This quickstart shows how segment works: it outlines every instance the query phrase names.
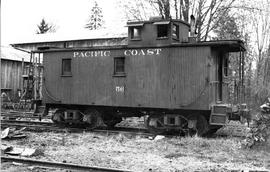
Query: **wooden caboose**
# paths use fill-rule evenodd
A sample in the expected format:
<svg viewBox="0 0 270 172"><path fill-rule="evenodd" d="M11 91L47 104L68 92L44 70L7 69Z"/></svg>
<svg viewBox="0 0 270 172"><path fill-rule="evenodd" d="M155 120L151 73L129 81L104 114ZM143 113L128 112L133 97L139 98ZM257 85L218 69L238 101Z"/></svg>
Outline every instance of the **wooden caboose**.
<svg viewBox="0 0 270 172"><path fill-rule="evenodd" d="M44 102L47 108L58 108L53 117L54 122L69 123L88 123L95 126L101 118L107 126L112 126L121 121L121 117L132 116L142 116L146 115L149 119L145 122L149 128L159 132L172 129L184 131L192 129L197 130L199 134L203 134L210 130L215 130L226 123L231 109L228 99L228 85L227 80L228 74L229 52L241 52L245 50L242 40L231 40L198 42L193 38L188 37L190 25L180 20L170 20L158 20L127 22L128 34L127 38L101 39L95 41L108 41L108 44L101 45L92 43L95 40L79 40L56 42L51 43L58 46L50 47L47 42L45 47L41 47L34 53L43 53L44 71L43 92Z"/></svg>

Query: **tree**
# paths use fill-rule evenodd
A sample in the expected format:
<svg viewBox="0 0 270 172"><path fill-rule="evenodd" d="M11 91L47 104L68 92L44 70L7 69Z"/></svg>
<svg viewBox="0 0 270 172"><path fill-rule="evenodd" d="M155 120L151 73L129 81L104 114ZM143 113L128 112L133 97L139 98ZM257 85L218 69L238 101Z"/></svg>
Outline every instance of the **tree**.
<svg viewBox="0 0 270 172"><path fill-rule="evenodd" d="M263 71L264 75L263 82L269 90L269 94L270 92L270 44L269 44L267 52L267 54L264 65L264 73Z"/></svg>
<svg viewBox="0 0 270 172"><path fill-rule="evenodd" d="M37 25L38 29L36 32L38 34L43 34L49 32L54 32L56 31L55 26L55 25L47 23L44 18L43 18L40 23L41 24Z"/></svg>
<svg viewBox="0 0 270 172"><path fill-rule="evenodd" d="M206 41L208 38L210 32L212 32L215 27L215 23L218 23L223 15L227 12L229 11L233 4L236 0L190 0L190 13L194 15L196 19L197 32L197 36L198 40Z"/></svg>
<svg viewBox="0 0 270 172"><path fill-rule="evenodd" d="M132 0L117 0L121 3L124 4L122 8L123 8L126 15L129 20L135 19L138 20L146 20L152 16L157 15L162 16L162 18L168 19L172 17L183 20L187 22L189 21L189 15L195 16L196 20L197 32L197 36L198 40L202 40L204 41L208 39L209 34L215 27L214 23L219 22L220 18L231 8L233 4L236 0L137 0L136 3L132 3ZM175 15L171 15L175 13Z"/></svg>
<svg viewBox="0 0 270 172"><path fill-rule="evenodd" d="M86 28L88 28L90 30L96 30L102 28L102 27L104 24L103 16L102 11L102 10L98 5L96 1L94 2L94 6L91 10L91 14L88 22L85 27Z"/></svg>
<svg viewBox="0 0 270 172"><path fill-rule="evenodd" d="M254 99L254 104L258 106L264 103L265 99L270 96L269 72L269 57L270 35L270 10L269 12L270 5L270 0L261 0L257 2L252 1L248 1L246 5L249 8L248 13L249 19L250 17L254 38L253 43L254 51L254 61L256 62L255 75L253 82L252 92Z"/></svg>
<svg viewBox="0 0 270 172"><path fill-rule="evenodd" d="M127 20L135 20L140 21L147 20L151 17L160 15L159 14L159 9L157 6L157 4L153 3L152 0L135 0L137 1L131 0L118 0L117 3L118 4L119 4L120 9L123 10L124 13Z"/></svg>
<svg viewBox="0 0 270 172"><path fill-rule="evenodd" d="M216 33L216 38L219 39L223 40L230 39L239 39L243 37L240 34L240 32L238 26L236 22L237 22L236 18L230 15L228 10L223 16L221 16L218 22L214 23L215 27L214 26L213 32Z"/></svg>
<svg viewBox="0 0 270 172"><path fill-rule="evenodd" d="M159 15L164 19L170 19L171 17L170 2L169 0L149 0L150 3L154 5L157 4L158 8Z"/></svg>
<svg viewBox="0 0 270 172"><path fill-rule="evenodd" d="M180 10L179 14L180 14L179 18L184 21L189 22L189 14L190 4L189 0L180 0L180 3L179 12ZM176 18L178 18L178 14L177 12L176 14ZM176 12L179 10L177 9L175 9ZM176 1L175 4L177 3Z"/></svg>

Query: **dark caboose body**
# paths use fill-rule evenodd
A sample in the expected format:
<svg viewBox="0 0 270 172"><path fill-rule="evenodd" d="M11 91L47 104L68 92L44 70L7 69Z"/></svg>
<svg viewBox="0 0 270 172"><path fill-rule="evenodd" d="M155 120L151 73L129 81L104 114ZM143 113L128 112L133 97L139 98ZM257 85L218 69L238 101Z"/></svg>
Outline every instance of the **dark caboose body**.
<svg viewBox="0 0 270 172"><path fill-rule="evenodd" d="M228 101L228 85L226 81L228 74L229 52L239 52L244 51L243 41L237 40L197 42L193 38L189 38L189 25L179 20L156 20L158 21L128 22L128 33L127 44L107 46L98 46L63 48L52 48L35 51L43 54L44 72L43 95L47 110L51 108L57 108L52 120L61 123L87 123L95 127L101 119L106 125L112 126L121 121L121 117L132 116L147 116L146 126L155 131L163 131L172 129L183 131L194 129L203 134L211 129L215 130L226 123L228 119L228 114L232 111Z"/></svg>

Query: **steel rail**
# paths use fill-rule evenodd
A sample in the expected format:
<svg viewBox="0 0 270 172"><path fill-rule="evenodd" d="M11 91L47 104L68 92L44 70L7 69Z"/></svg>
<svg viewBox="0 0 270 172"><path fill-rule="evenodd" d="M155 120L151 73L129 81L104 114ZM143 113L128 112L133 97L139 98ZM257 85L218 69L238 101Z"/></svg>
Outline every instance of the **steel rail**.
<svg viewBox="0 0 270 172"><path fill-rule="evenodd" d="M52 125L55 123L51 122L47 122L33 121L18 120L1 120L1 123L6 123L4 122L9 123L13 123L26 124L30 124L45 125Z"/></svg>
<svg viewBox="0 0 270 172"><path fill-rule="evenodd" d="M32 112L21 112L17 111L3 112L2 110L1 115L1 116L5 116L8 115L12 116L15 115L13 116L19 115L23 115L25 116L30 115L28 116L33 115L36 113Z"/></svg>
<svg viewBox="0 0 270 172"><path fill-rule="evenodd" d="M104 167L90 166L79 165L79 164L68 163L54 162L37 160L33 159L25 158L20 158L5 156L1 156L1 163L3 163L3 161L14 162L26 164L33 165L41 166L46 167L50 167L63 169L76 170L92 172L131 172L131 171L123 169L108 168Z"/></svg>
<svg viewBox="0 0 270 172"><path fill-rule="evenodd" d="M16 127L32 127L30 128L34 127L38 128L36 127L47 129L48 128L55 127L52 125L35 125L25 124L19 123L15 123L1 122L1 126Z"/></svg>
<svg viewBox="0 0 270 172"><path fill-rule="evenodd" d="M50 117L46 116L40 116L39 114L32 112L1 112L1 117L17 118L27 118L40 119L38 118L45 119L50 119Z"/></svg>
<svg viewBox="0 0 270 172"><path fill-rule="evenodd" d="M113 129L108 129L96 128L94 129L90 128L86 128L70 127L58 126L53 123L52 123L45 125L36 125L39 123L33 123L33 125L29 125L32 123L30 121L28 124L22 123L15 123L18 121L14 121L12 122L1 122L1 127L26 127L25 131L26 130L33 131L38 131L38 132L43 130L47 131L66 132L91 132L96 133L115 134L122 134L139 135L149 137L149 136L153 136L155 135L146 131L148 130L144 129L124 128L120 127L120 128L117 127Z"/></svg>
<svg viewBox="0 0 270 172"><path fill-rule="evenodd" d="M18 114L16 115L5 115L1 114L1 117L6 118L25 118L30 119L28 118L33 119L40 119L40 117L38 116L28 116L24 115L24 116ZM48 117L41 117L41 119L51 119Z"/></svg>

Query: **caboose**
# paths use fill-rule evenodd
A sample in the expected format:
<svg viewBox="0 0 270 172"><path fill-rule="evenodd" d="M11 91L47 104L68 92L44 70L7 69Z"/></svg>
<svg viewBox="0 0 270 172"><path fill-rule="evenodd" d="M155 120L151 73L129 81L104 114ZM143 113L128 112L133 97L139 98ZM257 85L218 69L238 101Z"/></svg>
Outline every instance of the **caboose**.
<svg viewBox="0 0 270 172"><path fill-rule="evenodd" d="M216 130L226 124L233 110L228 98L228 80L229 52L239 52L239 59L243 59L244 43L240 40L221 40L200 42L189 36L190 25L184 21L172 19L168 20L155 19L147 21L139 21L127 22L128 36L124 38L67 41L46 43L47 46L39 47L34 53L42 53L44 69L43 84L43 101L46 106L46 110L57 109L51 119L57 123L86 124L93 127L97 126L103 121L107 126L112 127L121 121L123 117L140 116L146 116L146 125L151 131L158 132L173 130L184 132L194 129L200 135ZM106 42L105 44L94 44L93 41ZM62 46L48 46L57 44Z"/></svg>

